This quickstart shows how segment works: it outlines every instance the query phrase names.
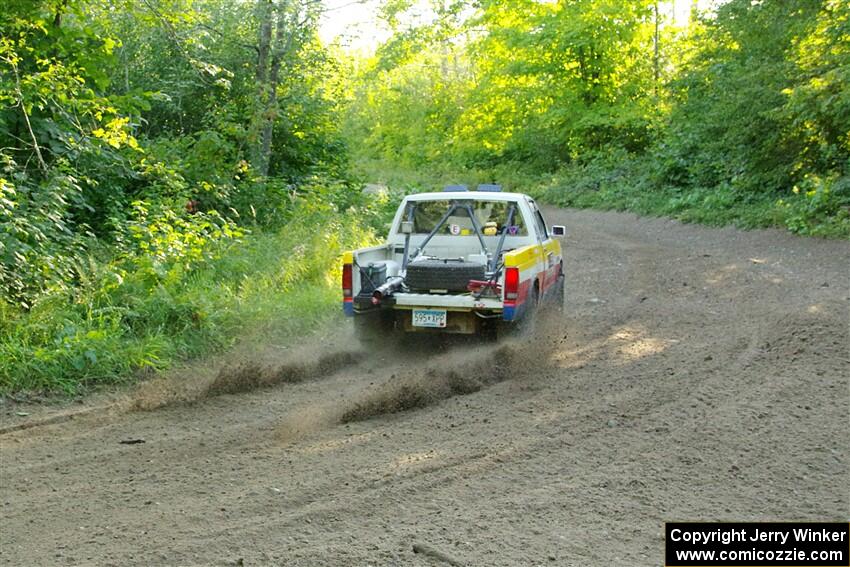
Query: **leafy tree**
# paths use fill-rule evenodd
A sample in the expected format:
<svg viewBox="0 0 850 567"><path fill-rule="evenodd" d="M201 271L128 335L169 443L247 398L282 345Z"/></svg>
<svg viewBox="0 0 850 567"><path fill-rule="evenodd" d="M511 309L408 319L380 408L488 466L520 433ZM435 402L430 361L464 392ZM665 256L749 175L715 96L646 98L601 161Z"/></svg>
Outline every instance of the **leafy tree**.
<svg viewBox="0 0 850 567"><path fill-rule="evenodd" d="M70 291L85 276L90 255L135 247L135 240L126 237L126 226L139 221L137 202L160 215L158 222L172 215L219 214L228 222L280 221L290 199L288 184L323 168L338 177L345 159L338 131L334 61L316 38L317 3L261 0L252 5L214 0L112 0L29 0L13 3L0 16L0 158L3 207L0 211L0 285L5 299L29 307L38 296L54 289ZM261 45L266 23L274 28L268 46ZM283 182L264 182L266 176L283 177Z"/></svg>
<svg viewBox="0 0 850 567"><path fill-rule="evenodd" d="M787 99L778 115L784 124L784 134L794 141L797 151L791 170L795 178L812 172L825 176L841 177L840 185L846 196L850 197L850 114L850 4L836 0L824 2L814 21L810 33L796 37L793 41L790 54L794 62L793 83L781 92Z"/></svg>
<svg viewBox="0 0 850 567"><path fill-rule="evenodd" d="M3 169L1 182L4 206L0 213L0 287L6 299L27 307L33 295L51 286L64 286L79 275L80 265L98 212L92 205L104 190L101 182L111 177L129 174L128 159L139 147L130 127L132 115L144 107L144 101L130 96L118 101L103 92L109 81L106 71L117 41L99 35L87 21L82 3L47 1L14 2L0 17L3 35L0 39L0 103L0 157Z"/></svg>
<svg viewBox="0 0 850 567"><path fill-rule="evenodd" d="M793 85L796 72L793 51L794 43L811 28L821 4L820 0L804 0L793 2L756 2L732 0L719 8L715 18L706 20L693 40L698 47L690 61L685 64L673 86L678 101L671 115L671 144L686 165L688 183L711 187L725 182L747 191L776 191L793 183L794 164L799 147L794 139L787 136L782 111L787 99L783 91Z"/></svg>
<svg viewBox="0 0 850 567"><path fill-rule="evenodd" d="M523 118L514 126L513 143L506 148L520 156L544 162L569 161L584 153L615 144L635 150L646 147L653 102L649 95L653 89L652 58L647 56L652 46L652 16L649 3L640 1L620 2L582 0L547 4L532 2L496 2L485 6L481 21L492 30L475 49L483 60L481 92L510 100L511 114Z"/></svg>

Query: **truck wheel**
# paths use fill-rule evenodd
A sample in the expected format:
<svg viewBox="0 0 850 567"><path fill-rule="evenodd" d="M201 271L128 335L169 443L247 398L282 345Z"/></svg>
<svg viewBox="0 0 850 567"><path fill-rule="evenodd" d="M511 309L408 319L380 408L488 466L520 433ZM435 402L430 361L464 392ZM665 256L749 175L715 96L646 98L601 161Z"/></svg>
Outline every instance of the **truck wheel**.
<svg viewBox="0 0 850 567"><path fill-rule="evenodd" d="M469 281L474 279L481 280L485 279L485 265L461 260L423 260L408 264L405 280L406 285L411 289L418 290L444 289L448 291L466 291Z"/></svg>
<svg viewBox="0 0 850 567"><path fill-rule="evenodd" d="M527 307L522 317L516 324L516 331L519 336L524 337L532 335L536 327L540 304L540 294L538 286L536 282L529 297Z"/></svg>
<svg viewBox="0 0 850 567"><path fill-rule="evenodd" d="M551 303L560 311L564 311L565 299L565 277L562 272L551 292Z"/></svg>
<svg viewBox="0 0 850 567"><path fill-rule="evenodd" d="M372 349L391 347L396 342L395 321L395 315L393 311L389 310L377 310L374 312L356 314L354 318L354 325L357 338L364 347Z"/></svg>

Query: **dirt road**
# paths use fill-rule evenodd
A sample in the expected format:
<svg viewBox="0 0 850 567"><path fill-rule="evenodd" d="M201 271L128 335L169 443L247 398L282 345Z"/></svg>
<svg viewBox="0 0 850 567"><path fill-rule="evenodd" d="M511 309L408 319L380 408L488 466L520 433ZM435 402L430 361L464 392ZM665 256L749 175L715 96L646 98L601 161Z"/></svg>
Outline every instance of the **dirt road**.
<svg viewBox="0 0 850 567"><path fill-rule="evenodd" d="M0 435L0 563L12 565L583 565L661 565L665 520L846 520L850 514L850 396L848 318L850 303L850 247L847 243L798 238L778 231L716 230L621 214L548 210L549 221L567 225L567 313L547 319L537 340L438 353L416 352L370 355L356 350L342 332L318 336L298 354L266 355L203 377L150 384L104 411ZM7 403L0 424L7 428L22 420ZM170 400L198 398L196 403L180 404Z"/></svg>

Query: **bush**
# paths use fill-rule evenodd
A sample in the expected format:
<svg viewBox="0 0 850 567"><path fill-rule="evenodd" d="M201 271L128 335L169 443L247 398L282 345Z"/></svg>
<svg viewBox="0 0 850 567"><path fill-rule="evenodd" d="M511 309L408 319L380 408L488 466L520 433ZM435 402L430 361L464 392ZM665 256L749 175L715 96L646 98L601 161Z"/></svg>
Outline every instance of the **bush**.
<svg viewBox="0 0 850 567"><path fill-rule="evenodd" d="M230 224L209 215L177 220L166 216L141 216L130 232L138 239L139 253L126 252L105 262L89 255L88 276L76 289L46 293L26 311L0 303L0 392L56 392L75 393L95 386L131 380L140 369L164 369L176 360L226 347L250 332L290 337L305 333L335 312L338 306L339 258L343 251L375 242L373 234L353 209L339 213L334 206L306 197L294 198L289 221L276 231L258 230L252 234L228 233Z"/></svg>
<svg viewBox="0 0 850 567"><path fill-rule="evenodd" d="M776 205L785 211L784 224L790 230L796 233L815 236L830 236L850 234L850 177L836 178L823 178L813 175L807 175L800 184L793 188L793 196L786 199L780 199Z"/></svg>

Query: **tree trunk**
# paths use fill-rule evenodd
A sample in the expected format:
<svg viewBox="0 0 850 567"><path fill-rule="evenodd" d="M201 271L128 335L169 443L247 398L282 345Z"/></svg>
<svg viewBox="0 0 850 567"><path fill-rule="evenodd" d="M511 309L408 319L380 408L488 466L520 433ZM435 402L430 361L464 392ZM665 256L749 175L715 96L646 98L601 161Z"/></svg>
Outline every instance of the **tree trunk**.
<svg viewBox="0 0 850 567"><path fill-rule="evenodd" d="M270 52L273 23L275 13L273 0L258 0L256 13L259 21L258 52L258 57L255 77L257 84L257 106L252 128L253 134L252 152L251 161L255 169L264 177L267 173L267 167L262 167L263 157L261 137L264 124L264 119L267 107L269 56Z"/></svg>
<svg viewBox="0 0 850 567"><path fill-rule="evenodd" d="M658 87L660 75L660 70L659 49L660 45L659 38L659 27L660 23L659 18L659 2L656 0L654 4L654 29L653 52L653 75L654 93L657 99L658 93Z"/></svg>
<svg viewBox="0 0 850 567"><path fill-rule="evenodd" d="M270 162L274 123L278 113L277 104L277 89L279 82L281 64L284 55L288 48L293 30L287 30L287 17L286 10L287 6L284 2L276 7L278 12L267 87L267 93L265 97L265 108L261 130L259 149L260 153L260 159L258 163L258 172L264 177L268 175Z"/></svg>
<svg viewBox="0 0 850 567"><path fill-rule="evenodd" d="M268 59L270 50L273 14L273 4L272 0L259 0L257 7L257 16L260 23L258 43L258 61L256 71L256 79L259 86L260 84L260 95L265 94L262 86L267 80Z"/></svg>

